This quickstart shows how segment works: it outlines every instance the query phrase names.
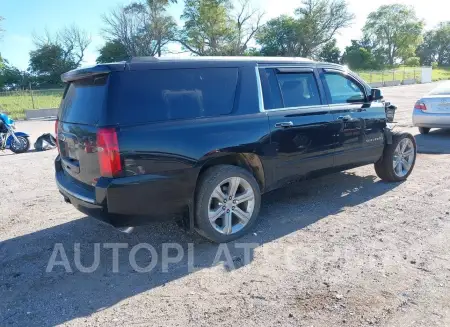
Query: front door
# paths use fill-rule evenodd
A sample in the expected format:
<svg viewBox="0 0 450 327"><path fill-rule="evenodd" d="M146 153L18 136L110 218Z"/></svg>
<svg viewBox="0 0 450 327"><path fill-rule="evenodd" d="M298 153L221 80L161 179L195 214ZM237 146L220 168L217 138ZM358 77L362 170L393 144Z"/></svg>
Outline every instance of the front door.
<svg viewBox="0 0 450 327"><path fill-rule="evenodd" d="M313 171L333 167L334 136L337 130L333 115L329 112L329 108L324 97L322 96L315 72L312 68L301 69L297 68L267 68L260 70L266 112L268 114L271 133L271 142L275 149L275 155L273 165L273 174L274 182L281 182L296 179Z"/></svg>
<svg viewBox="0 0 450 327"><path fill-rule="evenodd" d="M335 166L355 165L376 160L381 156L384 146L384 132L383 130L386 125L386 118L384 106L381 102L370 102L364 86L351 76L344 72L332 70L323 70L321 73L321 78L335 122L339 124L340 127L336 136Z"/></svg>

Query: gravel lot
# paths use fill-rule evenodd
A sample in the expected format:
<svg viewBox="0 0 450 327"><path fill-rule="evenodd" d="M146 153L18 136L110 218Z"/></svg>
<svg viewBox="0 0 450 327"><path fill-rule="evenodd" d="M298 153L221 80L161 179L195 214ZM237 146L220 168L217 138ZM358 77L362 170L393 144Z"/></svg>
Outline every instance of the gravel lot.
<svg viewBox="0 0 450 327"><path fill-rule="evenodd" d="M264 196L260 220L253 233L236 243L256 243L247 261L242 250L233 242L228 247L233 262L226 261L223 254L220 263L213 265L218 247L194 235L181 231L175 223L156 224L138 228L130 235L124 234L83 215L65 203L57 192L53 177L53 161L57 151L16 155L6 152L1 154L0 203L0 326L50 326L54 325L127 326L345 326L450 326L450 131L435 130L426 136L417 135L419 154L414 172L407 182L396 184L383 183L376 177L372 165L293 185ZM137 273L127 260L132 247L141 242L152 244L160 257L164 242L178 242L193 261L196 271L190 269L187 254L179 263L171 264L165 273L160 261L151 273ZM411 111L416 98L433 88L435 84L385 88L384 95L399 107L397 128L417 133L411 126ZM62 266L57 266L49 274L45 271L56 243L62 243L73 272L66 272ZM93 273L84 273L75 268L75 243L79 243L82 263L87 267L93 263L95 243L100 243L100 265ZM18 122L18 129L31 132L34 138L45 131L53 132L53 122ZM114 272L111 251L103 247L105 243L126 243L129 249L121 249L117 267L119 272ZM152 260L147 250L140 250L134 258L142 268Z"/></svg>

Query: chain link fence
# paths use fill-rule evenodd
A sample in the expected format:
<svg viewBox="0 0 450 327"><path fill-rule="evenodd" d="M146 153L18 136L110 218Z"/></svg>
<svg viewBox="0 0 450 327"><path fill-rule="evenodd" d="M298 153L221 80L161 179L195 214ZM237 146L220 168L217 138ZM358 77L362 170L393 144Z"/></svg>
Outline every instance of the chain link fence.
<svg viewBox="0 0 450 327"><path fill-rule="evenodd" d="M63 95L64 89L50 89L46 90L30 90L8 91L4 91L0 92L0 112L4 112L11 116L14 119L21 119L25 117L25 110L32 109L39 109L58 108L60 104Z"/></svg>
<svg viewBox="0 0 450 327"><path fill-rule="evenodd" d="M421 82L422 68L420 67L404 67L395 69L379 71L356 71L357 74L369 84L376 83L381 83L398 81L401 85L404 81L417 82Z"/></svg>

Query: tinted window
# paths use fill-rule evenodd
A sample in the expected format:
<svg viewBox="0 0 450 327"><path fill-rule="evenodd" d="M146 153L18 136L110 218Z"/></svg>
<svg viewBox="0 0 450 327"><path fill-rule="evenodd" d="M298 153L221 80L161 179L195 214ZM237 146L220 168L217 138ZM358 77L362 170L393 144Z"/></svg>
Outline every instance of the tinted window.
<svg viewBox="0 0 450 327"><path fill-rule="evenodd" d="M204 68L198 69L149 70L143 71L132 71L116 73L111 78L111 97L112 115L115 122L124 124L182 119L217 116L229 114L233 107L238 76L238 68Z"/></svg>
<svg viewBox="0 0 450 327"><path fill-rule="evenodd" d="M66 122L84 124L95 124L98 122L105 103L107 91L107 85L108 75L102 75L69 83L66 88L64 96L59 109L59 120Z"/></svg>
<svg viewBox="0 0 450 327"><path fill-rule="evenodd" d="M325 80L329 90L331 99L331 103L336 104L342 103L365 102L365 94L362 87L350 78L343 75L330 73L325 73Z"/></svg>
<svg viewBox="0 0 450 327"><path fill-rule="evenodd" d="M274 70L270 68L266 69L260 69L260 74L263 94L264 102L264 106L266 110L279 108L283 108L283 105L277 78Z"/></svg>
<svg viewBox="0 0 450 327"><path fill-rule="evenodd" d="M313 73L290 73L288 74L277 74L278 81L284 103L284 107L297 107L319 105L321 104L320 96L315 78Z"/></svg>

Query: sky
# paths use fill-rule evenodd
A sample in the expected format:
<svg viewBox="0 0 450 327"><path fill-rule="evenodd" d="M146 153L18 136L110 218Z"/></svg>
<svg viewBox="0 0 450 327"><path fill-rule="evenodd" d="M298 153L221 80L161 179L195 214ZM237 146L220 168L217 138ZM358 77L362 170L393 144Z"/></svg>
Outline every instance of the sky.
<svg viewBox="0 0 450 327"><path fill-rule="evenodd" d="M14 0L0 0L0 13L5 19L2 23L2 27L5 31L3 37L0 41L0 52L3 58L7 59L11 64L23 70L28 67L29 53L34 49L33 40L33 35L42 35L47 29L51 34L68 25L75 24L90 33L92 42L86 54L83 65L93 65L98 55L98 50L105 43L102 34L103 22L101 16L121 4L129 4L132 0L25 0L20 1ZM362 28L369 13L376 10L379 6L387 4L400 3L413 6L419 18L424 19L427 29L432 28L442 21L450 20L447 10L441 10L444 0L380 0L376 1L356 0L347 0L350 11L354 13L356 17L353 25L349 28L342 30L337 37L339 47L343 49L350 44L352 39L360 39ZM253 7L261 9L266 13L263 19L267 20L283 14L292 15L295 8L300 6L302 0L253 0ZM169 12L181 23L179 19L183 9L183 1L177 1L180 3L171 6Z"/></svg>

